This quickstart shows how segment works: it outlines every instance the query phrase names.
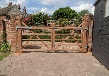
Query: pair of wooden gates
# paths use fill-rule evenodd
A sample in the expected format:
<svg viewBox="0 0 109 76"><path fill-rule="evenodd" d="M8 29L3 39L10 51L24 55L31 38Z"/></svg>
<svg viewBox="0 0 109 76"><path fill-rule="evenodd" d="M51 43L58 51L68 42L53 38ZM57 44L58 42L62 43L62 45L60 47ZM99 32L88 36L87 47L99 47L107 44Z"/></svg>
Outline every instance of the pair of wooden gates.
<svg viewBox="0 0 109 76"><path fill-rule="evenodd" d="M51 26L45 27L44 26L40 27L35 26L31 27L16 27L17 33L17 51L15 51L21 53L23 51L47 51L51 52L62 51L69 51L67 52L71 51L70 52L72 51L87 52L88 43L87 32L88 28L84 27L77 27L73 26L59 27L58 26L56 27L53 23Z"/></svg>
<svg viewBox="0 0 109 76"><path fill-rule="evenodd" d="M17 43L16 48L17 49L16 52L21 53L23 52L21 51L47 51L51 52L62 51L69 51L67 52L75 51L84 52L88 52L89 46L88 48L89 41L88 41L90 30L92 28L90 28L93 24L93 15L85 15L82 20L82 22L78 27L74 26L69 26L63 27L57 26L54 24L49 25L51 26L39 26L41 27L35 26L29 27L21 22L21 18L19 16L18 21L18 26L16 28L17 35L16 39ZM22 26L22 24L26 26L26 27Z"/></svg>

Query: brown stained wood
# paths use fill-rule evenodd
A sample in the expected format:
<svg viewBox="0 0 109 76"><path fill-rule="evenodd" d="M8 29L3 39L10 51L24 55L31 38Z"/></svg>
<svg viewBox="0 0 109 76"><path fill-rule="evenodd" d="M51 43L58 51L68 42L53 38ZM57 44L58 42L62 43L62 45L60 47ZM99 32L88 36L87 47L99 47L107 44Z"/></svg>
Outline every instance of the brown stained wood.
<svg viewBox="0 0 109 76"><path fill-rule="evenodd" d="M41 34L37 34L32 31L30 32L32 33L24 33L21 35L28 35L32 36L28 39L22 39L22 41L39 41L46 47L47 47L48 50L51 50L51 52L55 52L56 49L60 50L58 49L63 45L69 46L73 46L76 45L80 47L80 51L81 49L85 51L81 51L83 52L86 52L86 49L83 47L87 44L84 43L86 43L84 40L86 36L86 34L85 36L86 30L83 30L83 27L82 30L84 31L80 34L75 34L75 30L72 30L73 31L69 34L55 34L55 25L52 25L50 29L51 30L51 34ZM51 35L51 39L41 39L37 36L41 35L44 36L45 35L49 35L50 36ZM60 39L55 39L55 36L58 36L56 35L61 36L62 35L63 36L67 35L67 37L65 38ZM72 44L64 44L66 40L67 41L73 41L76 40L76 43ZM51 48L47 45L49 44L45 44L44 40L45 41L51 41ZM55 41L57 40L61 40L62 42L58 44L55 44ZM77 36L81 36L81 39L78 39L74 37ZM82 45L82 43L79 43L77 42L81 40L83 40L84 41ZM36 36L37 39L30 39L34 36ZM74 39L69 39L70 37L71 35L73 38ZM44 29L44 27L40 27L41 30L41 28ZM70 26L70 30L71 29L73 28L74 29L74 27L71 28ZM65 50L70 50L68 49L62 49ZM30 44L25 45L27 46ZM68 29L69 29L69 27L67 28ZM36 44L31 44L34 45ZM61 26L60 28L62 28ZM39 45L41 45L40 43ZM73 50L72 48L71 50ZM80 31L80 28L79 29ZM84 48L81 48L82 47Z"/></svg>
<svg viewBox="0 0 109 76"><path fill-rule="evenodd" d="M33 35L31 36L30 37L29 39L32 39ZM32 34L35 34L33 33L35 32L31 31Z"/></svg>
<svg viewBox="0 0 109 76"><path fill-rule="evenodd" d="M21 48L22 50L22 30L20 29L18 30L17 31L17 43L16 47L17 47L15 52L18 53L22 53ZM18 26L21 26L22 25L21 20L22 16L19 16L18 19Z"/></svg>
<svg viewBox="0 0 109 76"><path fill-rule="evenodd" d="M22 50L22 33L20 28L18 31L18 35L17 39L18 45L15 45L19 48L16 50L16 53L22 53L21 48Z"/></svg>
<svg viewBox="0 0 109 76"><path fill-rule="evenodd" d="M76 41L74 40L78 41L81 41L83 39L78 39L74 38L76 39L56 39L54 40L65 41Z"/></svg>
<svg viewBox="0 0 109 76"><path fill-rule="evenodd" d="M82 27L84 23L83 21L78 27Z"/></svg>
<svg viewBox="0 0 109 76"><path fill-rule="evenodd" d="M51 51L47 49L23 49L20 51L43 51L41 52L46 51Z"/></svg>
<svg viewBox="0 0 109 76"><path fill-rule="evenodd" d="M83 41L83 48L82 52L88 52L88 47L87 49L88 45L88 31L86 30L82 30L83 38L82 43ZM85 28L89 28L89 25L91 25L91 21L88 20L88 16L86 16L88 15L84 16L83 20L84 18L84 25L81 27Z"/></svg>
<svg viewBox="0 0 109 76"><path fill-rule="evenodd" d="M40 45L44 45L42 44L38 44L40 43L36 44L22 44L22 46L34 46L37 45L35 46ZM44 44L45 46L50 45L52 44Z"/></svg>
<svg viewBox="0 0 109 76"><path fill-rule="evenodd" d="M18 38L19 34L18 36L18 30L16 30L16 45L17 43L16 48L16 52L18 52Z"/></svg>
<svg viewBox="0 0 109 76"><path fill-rule="evenodd" d="M79 51L83 52L87 52L88 40L88 34L87 36L88 31L87 31L89 27L87 27L91 24L90 20L89 22L86 15L83 19L83 21L78 27L72 26L61 27L57 27L53 24L50 25L52 26L46 26L48 27L43 26L39 27L35 26L30 27L32 28L27 28L19 27L18 30L24 30L22 31L29 30L31 31L27 32L22 32L22 34L17 34L19 35L18 44L21 45L20 44L22 45L23 40L24 41L38 41L42 43L38 44L23 44L23 46L29 46L30 45L34 46L39 45L41 46L42 45L46 47L47 48L46 50L53 52L55 52L57 50L74 50L76 49L71 49L63 48L65 49L60 49L61 46L65 45L66 47L69 46L77 46L79 47ZM72 32L68 34L56 34L56 31L59 31L64 29L65 30L71 30ZM40 50L38 51L43 51L46 49L23 49L21 48L22 46L20 46L20 48L19 49L23 51L35 51ZM43 30L47 30L47 33L49 30L49 33L48 34L40 33L34 33L33 30L40 30L38 29ZM20 37L21 35L24 36L30 36L30 38L28 39L22 39L22 41L19 39L21 39ZM42 39L38 36L51 36L51 38L49 39ZM59 39L56 38L56 36L66 36L65 38L63 37ZM71 42L73 43L71 44L65 41L73 41L75 42ZM49 44L45 42L43 41L50 41L50 44ZM79 39L74 36L78 36L82 38ZM76 33L74 32L77 31L82 31L78 33ZM37 39L32 39L33 37L34 35L36 38ZM73 39L68 39L72 36ZM25 26L26 26L23 22L21 23ZM59 42L56 42L56 40L58 41L62 41L58 43ZM50 47L48 46L51 45ZM20 40L21 42L19 42ZM80 41L82 42L79 42Z"/></svg>
<svg viewBox="0 0 109 76"><path fill-rule="evenodd" d="M43 44L44 45L48 48L49 51L50 49L50 47L44 43L45 42L41 40L41 41ZM40 39L38 36L36 37L39 39Z"/></svg>
<svg viewBox="0 0 109 76"><path fill-rule="evenodd" d="M82 52L81 51L81 49L54 49L58 51L60 50L65 51L73 51L71 52L76 51Z"/></svg>
<svg viewBox="0 0 109 76"><path fill-rule="evenodd" d="M51 36L51 34L45 34L33 33L22 33L22 35L38 35L36 36L40 35L41 36L46 35L50 36L49 35Z"/></svg>
<svg viewBox="0 0 109 76"><path fill-rule="evenodd" d="M22 41L51 41L51 39L22 39Z"/></svg>
<svg viewBox="0 0 109 76"><path fill-rule="evenodd" d="M82 46L84 45L80 43L76 44L78 43L70 43L72 44L69 43L67 44L63 44L61 45L57 44L58 46L67 45L72 46L70 45L75 46Z"/></svg>
<svg viewBox="0 0 109 76"><path fill-rule="evenodd" d="M83 41L83 46L84 50L81 51L86 52L87 52L87 48L88 44L87 41L87 30L83 30L83 38L82 43Z"/></svg>
<svg viewBox="0 0 109 76"><path fill-rule="evenodd" d="M51 32L51 52L55 52L55 29L52 29ZM55 25L53 24L52 23L51 28L55 28Z"/></svg>
<svg viewBox="0 0 109 76"><path fill-rule="evenodd" d="M33 36L30 36L29 40L32 39Z"/></svg>
<svg viewBox="0 0 109 76"><path fill-rule="evenodd" d="M56 34L56 36L81 36L81 34L77 34L73 33L75 34Z"/></svg>
<svg viewBox="0 0 109 76"><path fill-rule="evenodd" d="M64 41L63 41L58 45L61 45L66 42ZM64 39L66 40L70 38L70 36L68 36ZM72 30L71 34L75 34L73 33L76 31ZM61 46L57 46L56 49L57 49Z"/></svg>
<svg viewBox="0 0 109 76"><path fill-rule="evenodd" d="M27 26L22 20L22 24L27 27Z"/></svg>
<svg viewBox="0 0 109 76"><path fill-rule="evenodd" d="M23 39L21 40L32 41L41 41L41 44L42 42L44 46L48 48L48 50L51 48L42 41L46 41L44 40L48 41L49 40L50 42L50 39L41 39L37 36L39 35L36 35L32 30L31 32L33 33L26 33L26 34L33 35L28 39ZM34 36L35 36L39 39L30 39ZM43 34L38 34L41 35ZM46 33L46 35L47 35L47 34ZM24 34L25 34L25 33L24 33Z"/></svg>

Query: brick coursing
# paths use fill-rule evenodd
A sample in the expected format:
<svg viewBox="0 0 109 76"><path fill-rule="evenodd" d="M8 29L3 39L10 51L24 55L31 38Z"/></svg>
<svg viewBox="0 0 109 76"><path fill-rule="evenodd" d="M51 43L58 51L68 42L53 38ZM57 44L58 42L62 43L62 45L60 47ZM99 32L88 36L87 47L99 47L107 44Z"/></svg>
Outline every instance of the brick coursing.
<svg viewBox="0 0 109 76"><path fill-rule="evenodd" d="M16 40L16 36L17 38L16 33L16 28L18 21L16 18L18 18L14 15L10 15L10 20L9 20L5 22L6 26L7 40L11 46L11 51L16 51L16 44L17 46ZM2 20L3 20L7 17L3 16L0 16L0 21L1 19L0 24L0 37L1 37L3 33L3 29ZM0 41L2 41L2 38L0 38Z"/></svg>
<svg viewBox="0 0 109 76"><path fill-rule="evenodd" d="M1 37L3 33L3 27L2 20L3 20L7 17L5 16L0 16L0 45L2 41L2 37Z"/></svg>
<svg viewBox="0 0 109 76"><path fill-rule="evenodd" d="M10 18L9 24L7 28L8 28L7 31L8 31L7 34L7 39L11 46L11 51L16 51L16 44L17 46L16 39L16 21L17 21L15 16L11 15Z"/></svg>

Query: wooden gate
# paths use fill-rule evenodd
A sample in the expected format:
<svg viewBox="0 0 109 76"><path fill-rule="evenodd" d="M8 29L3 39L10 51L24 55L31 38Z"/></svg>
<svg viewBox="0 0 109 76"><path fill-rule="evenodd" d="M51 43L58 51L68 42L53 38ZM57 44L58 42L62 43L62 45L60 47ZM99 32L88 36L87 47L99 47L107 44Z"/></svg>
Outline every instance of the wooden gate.
<svg viewBox="0 0 109 76"><path fill-rule="evenodd" d="M63 27L57 26L54 24L49 25L51 26L41 26L39 27L35 26L29 27L25 26L27 27L20 26L22 25L20 19L19 20L18 25L20 25L16 27L17 33L17 43L16 50L17 48L16 52L18 53L22 53L22 51L47 51L51 52L66 51L70 52L74 51L83 52L88 52L88 35L89 25L93 24L90 22L92 22L91 17L90 17L87 15L83 17L83 21L82 22L78 27L73 26L69 26Z"/></svg>
<svg viewBox="0 0 109 76"><path fill-rule="evenodd" d="M62 27L55 27L55 25L53 24L49 27L35 27L37 26L31 27L18 27L16 28L17 32L17 51L15 52L19 52L21 53L23 51L48 51L52 52L61 51L74 51L87 52L87 28L83 27L76 27L72 26Z"/></svg>

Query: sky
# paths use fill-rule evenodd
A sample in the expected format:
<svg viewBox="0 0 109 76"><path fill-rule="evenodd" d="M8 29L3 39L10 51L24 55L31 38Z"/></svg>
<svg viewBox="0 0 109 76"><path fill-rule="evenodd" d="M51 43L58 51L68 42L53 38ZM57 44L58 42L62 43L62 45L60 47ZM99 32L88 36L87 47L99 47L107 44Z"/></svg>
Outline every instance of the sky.
<svg viewBox="0 0 109 76"><path fill-rule="evenodd" d="M41 12L47 13L51 15L53 12L59 8L69 6L77 12L82 11L80 10L86 9L90 11L92 13L94 13L94 6L93 5L96 0L0 0L0 7L2 7L2 8L7 6L9 2L12 2L14 4L20 4L20 5L22 9L21 8L21 12L25 5L27 12L28 13L36 13L40 11Z"/></svg>

